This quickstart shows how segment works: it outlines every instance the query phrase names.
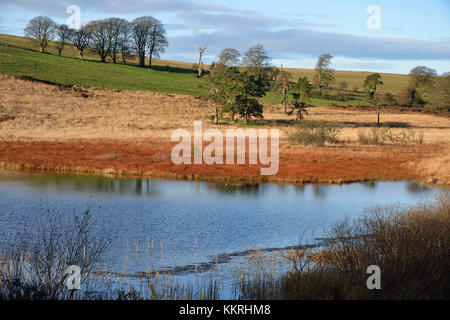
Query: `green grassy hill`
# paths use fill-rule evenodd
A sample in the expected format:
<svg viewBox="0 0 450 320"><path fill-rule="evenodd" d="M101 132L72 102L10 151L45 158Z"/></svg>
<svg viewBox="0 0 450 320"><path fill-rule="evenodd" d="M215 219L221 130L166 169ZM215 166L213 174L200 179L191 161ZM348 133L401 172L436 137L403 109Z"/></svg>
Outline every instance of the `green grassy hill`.
<svg viewBox="0 0 450 320"><path fill-rule="evenodd" d="M192 63L163 60L155 60L153 69L137 67L137 60L133 60L128 64L100 63L97 55L93 49L87 48L85 52L85 60L78 60L75 48L68 46L64 49L62 57L57 56L55 43L51 42L48 48L48 54L43 54L37 51L34 42L27 38L9 35L0 34L0 73L14 76L27 75L41 80L64 84L73 84L86 87L135 90L145 90L157 92L183 94L199 96L206 94L206 90L203 86L204 80L196 77L191 70ZM336 79L332 86L337 87L341 81L347 82L349 92L355 87L362 88L362 84L365 78L370 72L336 71ZM382 74L383 85L381 92L398 92L406 86L408 79L407 75L389 74ZM325 105L333 102L337 104L347 104L364 103L364 96L355 93L349 101L337 101L313 98L311 102L316 105ZM300 76L306 76L311 79L315 70L286 68L286 70L292 73L295 80ZM262 100L262 102L276 104L280 103L280 99L275 93L269 92ZM165 66L170 67L170 71L163 71Z"/></svg>
<svg viewBox="0 0 450 320"><path fill-rule="evenodd" d="M67 56L61 57L51 54L44 54L32 50L0 45L0 73L14 76L27 75L42 80L63 84L73 84L86 87L91 87L115 89L144 90L159 92L195 95L202 95L206 92L201 86L204 80L196 78L193 73L179 72L165 72L141 68L134 65L128 65L108 63L102 63L92 60L81 60Z"/></svg>

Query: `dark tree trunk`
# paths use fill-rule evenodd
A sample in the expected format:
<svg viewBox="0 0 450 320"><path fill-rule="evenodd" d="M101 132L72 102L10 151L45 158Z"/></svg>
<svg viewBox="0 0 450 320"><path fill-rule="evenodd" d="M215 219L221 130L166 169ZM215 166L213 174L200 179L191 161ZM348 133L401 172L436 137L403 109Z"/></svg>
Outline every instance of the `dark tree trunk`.
<svg viewBox="0 0 450 320"><path fill-rule="evenodd" d="M219 108L216 104L215 109L216 113L215 114L215 124L218 124L219 112Z"/></svg>
<svg viewBox="0 0 450 320"><path fill-rule="evenodd" d="M154 46L152 46L151 48L150 46L149 59L149 66L151 69L152 65L152 59L154 50Z"/></svg>
<svg viewBox="0 0 450 320"><path fill-rule="evenodd" d="M144 56L140 55L139 58L139 63L141 67L145 67L145 54Z"/></svg>
<svg viewBox="0 0 450 320"><path fill-rule="evenodd" d="M412 107L413 105L414 100L416 92L416 90L412 90L409 104L409 107Z"/></svg>

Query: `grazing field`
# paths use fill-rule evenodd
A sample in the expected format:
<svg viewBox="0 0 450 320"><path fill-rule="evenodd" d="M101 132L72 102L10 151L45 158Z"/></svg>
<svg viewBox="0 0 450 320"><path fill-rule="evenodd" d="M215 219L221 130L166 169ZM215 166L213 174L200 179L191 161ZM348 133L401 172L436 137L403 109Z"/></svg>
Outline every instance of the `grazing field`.
<svg viewBox="0 0 450 320"><path fill-rule="evenodd" d="M295 117L283 114L281 106L265 105L263 127L281 129L280 170L277 175L270 177L259 175L259 166L242 165L206 166L176 166L171 162L170 153L175 143L170 141L170 136L174 129L185 128L192 132L194 120L202 120L204 129L214 127L222 130L234 126L222 121L217 125L211 124L210 117L214 110L203 100L192 96L135 91L119 91L54 85L0 76L1 99L0 106L0 161L4 167L116 174L141 174L164 177L195 179L289 182L311 182L334 183L370 180L394 180L407 179L450 184L449 162L450 122L449 117L393 109L380 115L382 123L396 135L408 130L423 134L422 144L397 142L380 145L361 145L358 136L359 132L372 130L376 123L376 109L365 110L333 107L310 107L307 118L311 120L323 120L337 122L341 128L337 138L337 143L318 148L288 142L287 134L293 127Z"/></svg>

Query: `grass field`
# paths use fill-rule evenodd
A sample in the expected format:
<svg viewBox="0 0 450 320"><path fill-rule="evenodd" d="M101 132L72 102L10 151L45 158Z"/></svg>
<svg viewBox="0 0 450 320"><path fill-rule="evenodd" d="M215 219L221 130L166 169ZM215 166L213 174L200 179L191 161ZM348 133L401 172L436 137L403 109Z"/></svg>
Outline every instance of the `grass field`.
<svg viewBox="0 0 450 320"><path fill-rule="evenodd" d="M173 145L169 138L175 128L192 130L193 120L203 120L204 129L236 127L240 124L221 121L218 126L211 123L212 106L197 97L205 94L204 79L197 78L186 63L158 60L156 69L141 68L133 64L128 65L99 62L94 52L88 50L85 61L75 58L75 51L69 46L62 57L56 56L53 42L47 55L33 49L31 40L20 37L0 36L0 166L11 165L21 168L65 168L69 170L98 170L111 173L128 172L166 177L214 179L228 178L260 181L259 168L248 166L201 167L175 166L170 160L170 151ZM392 142L368 145L360 139L361 134L370 135L376 127L377 110L370 107L340 107L326 106L333 102L338 105L361 103L361 94L354 94L353 100L339 101L313 99L312 104L316 107L308 107L307 120L336 122L340 128L336 144L319 148L290 143L288 139L290 130L294 130L295 115L286 115L279 103L280 99L272 92L263 98L264 108L264 122L257 123L263 127L281 129L280 172L269 181L276 182L311 182L332 183L392 179L411 179L450 184L449 162L450 125L448 116L427 114L417 110L386 107L381 113L381 124L396 137L411 131L424 139L419 143ZM337 82L344 80L352 86L350 79L356 83L364 78L364 73L337 71ZM387 88L395 88L399 81L407 81L406 76L393 75L384 79ZM290 69L297 75L312 75L312 70ZM8 76L28 76L51 84L14 78ZM170 72L162 71L161 65L170 67ZM75 86L62 86L58 84L70 84Z"/></svg>
<svg viewBox="0 0 450 320"><path fill-rule="evenodd" d="M91 60L87 61L68 57L61 57L49 54L44 54L34 51L0 45L0 73L15 76L26 75L41 80L62 84L72 84L85 87L95 87L100 88L137 90L194 95L203 95L205 91L201 86L204 80L195 78L193 74L177 72L165 72L142 68L132 65L128 65L96 62Z"/></svg>
<svg viewBox="0 0 450 320"><path fill-rule="evenodd" d="M259 175L259 167L252 165L205 166L174 165L169 158L174 143L170 141L171 133L178 128L184 128L192 132L194 120L203 120L203 129L216 128L222 131L239 125L223 121L216 125L209 120L214 111L212 107L202 99L187 95L166 94L133 90L112 90L59 86L16 79L0 75L0 166L13 165L19 168L40 168L46 170L84 170L98 174L127 172L134 174L144 173L152 176L188 179L242 179L246 181L259 181L267 176ZM263 128L276 128L280 130L280 172L271 178L272 182L293 182L297 181L331 183L377 180L417 179L435 181L442 184L450 184L448 145L450 141L450 121L448 117L408 111L382 111L380 122L398 136L407 129L423 135L423 144L388 143L384 145L361 145L358 137L361 131L368 133L376 126L377 112L374 108L366 110L320 106L308 108L307 120L316 121L331 121L339 124L341 129L337 137L338 143L319 148L288 142L286 138L289 131L294 130L295 116L285 115L281 106L265 105Z"/></svg>
<svg viewBox="0 0 450 320"><path fill-rule="evenodd" d="M24 75L47 81L64 84L73 84L81 86L114 89L142 90L166 93L174 93L201 96L206 94L206 90L203 86L204 80L196 77L191 69L192 63L163 60L154 60L155 69L137 67L137 59L131 60L129 65L106 63L100 63L97 55L93 49L87 48L85 54L85 60L79 60L75 49L69 45L64 49L62 58L56 55L57 51L54 42L50 42L48 49L49 54L42 54L36 51L35 45L29 38L0 34L0 73L15 76ZM336 79L331 87L337 87L340 82L345 81L348 85L348 93L352 92L354 87L361 89L363 81L370 72L336 71ZM407 75L389 74L381 74L384 83L380 92L398 92L406 86L408 79ZM349 100L342 101L313 98L310 103L314 105L326 105L332 103L339 105L367 103L362 94L352 93ZM314 70L286 68L286 70L292 73L294 79L306 75L311 81ZM273 92L268 92L266 96L261 99L262 103L280 104L280 97ZM158 67L166 67L170 67L170 72L158 70Z"/></svg>

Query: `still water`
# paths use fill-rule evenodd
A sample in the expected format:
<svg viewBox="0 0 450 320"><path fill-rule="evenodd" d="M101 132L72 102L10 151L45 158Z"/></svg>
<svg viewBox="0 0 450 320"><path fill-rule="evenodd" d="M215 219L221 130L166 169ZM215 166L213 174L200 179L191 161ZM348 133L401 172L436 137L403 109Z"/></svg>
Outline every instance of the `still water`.
<svg viewBox="0 0 450 320"><path fill-rule="evenodd" d="M64 212L81 212L87 208L109 223L114 233L114 240L105 257L112 271L134 273L151 269L182 267L214 260L216 256L242 252L249 249L281 248L294 245L322 236L330 225L347 217L356 217L363 214L365 209L372 206L388 205L397 203L404 206L420 203L437 190L408 182L384 182L330 186L316 185L301 186L264 184L260 185L230 185L214 183L144 179L131 179L37 174L0 171L0 237L10 237L23 226L24 221L31 222L47 208ZM302 237L306 232L309 238Z"/></svg>

